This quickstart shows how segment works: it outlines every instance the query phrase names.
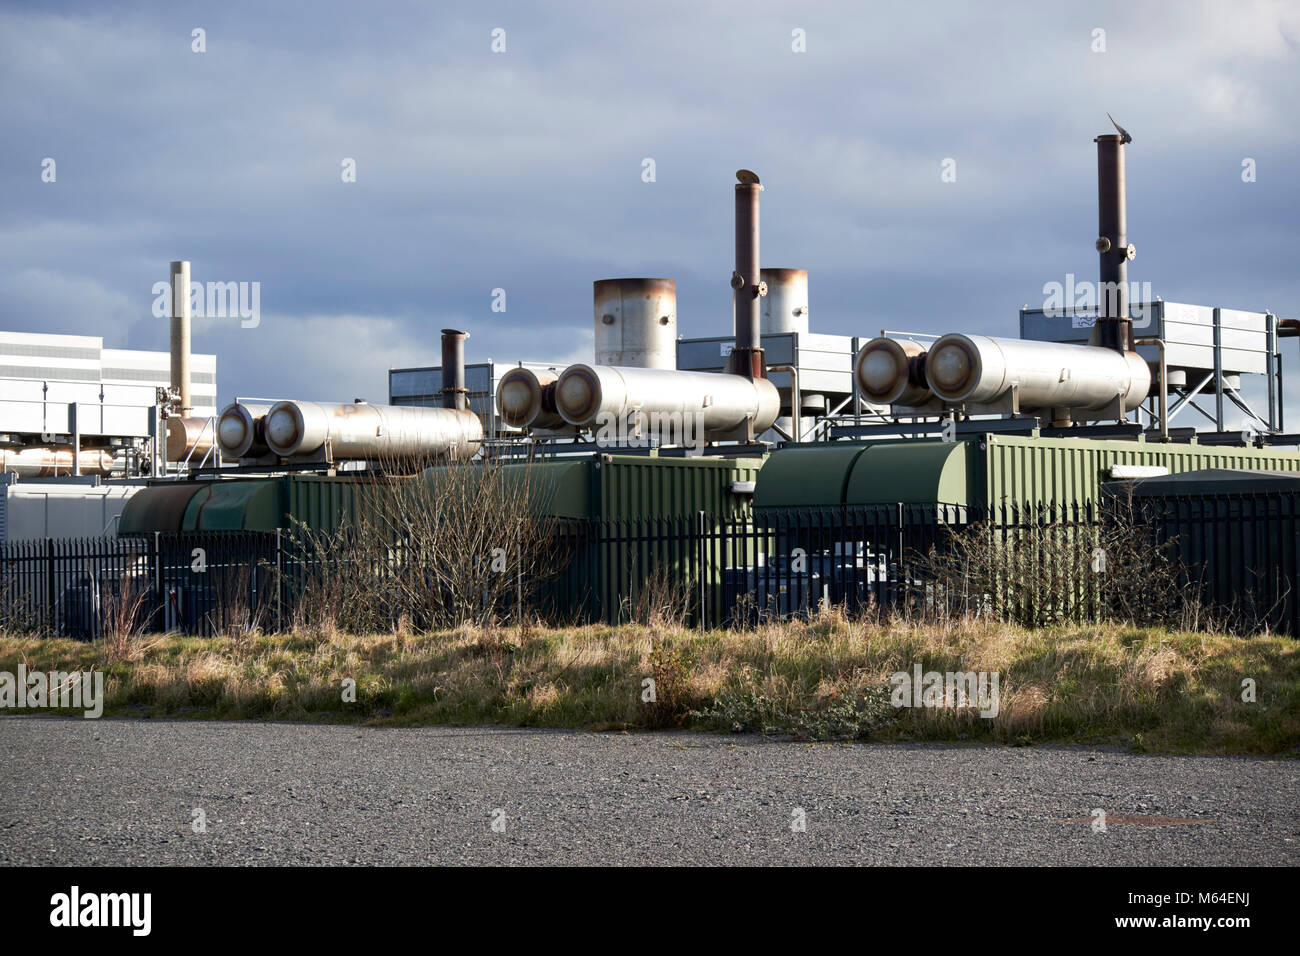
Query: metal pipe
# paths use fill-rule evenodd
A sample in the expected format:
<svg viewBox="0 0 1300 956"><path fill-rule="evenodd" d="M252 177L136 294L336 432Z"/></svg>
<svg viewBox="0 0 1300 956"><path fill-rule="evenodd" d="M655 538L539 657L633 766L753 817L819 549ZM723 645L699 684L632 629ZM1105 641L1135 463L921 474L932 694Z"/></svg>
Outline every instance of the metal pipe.
<svg viewBox="0 0 1300 956"><path fill-rule="evenodd" d="M175 462L187 461L195 454L205 456L213 450L215 439L212 418L190 417L168 417L166 424L166 456L168 461Z"/></svg>
<svg viewBox="0 0 1300 956"><path fill-rule="evenodd" d="M564 427L566 423L555 406L555 386L559 376L555 370L536 370L519 367L509 370L503 375L497 389L496 399L497 407L503 421L513 427L551 429Z"/></svg>
<svg viewBox="0 0 1300 956"><path fill-rule="evenodd" d="M326 404L301 401L281 401L272 406L265 418L265 440L271 451L284 458L323 456L331 461L348 460L394 461L439 457L468 459L480 450L484 436L481 421L472 411L458 409L372 405L365 403Z"/></svg>
<svg viewBox="0 0 1300 956"><path fill-rule="evenodd" d="M768 366L768 373L775 371L787 372L791 374L792 381L791 398L793 440L797 443L802 441L802 399L799 381L798 369L796 365L787 364L783 365Z"/></svg>
<svg viewBox="0 0 1300 956"><path fill-rule="evenodd" d="M49 477L68 476L77 473L84 476L108 477L115 467L114 457L110 452L99 449L84 449L74 457L72 446L34 447L0 449L0 472L11 472L22 477Z"/></svg>
<svg viewBox="0 0 1300 956"><path fill-rule="evenodd" d="M190 287L191 265L189 261L171 261L170 266L170 284L172 295L172 304L170 326L170 383L180 400L180 414L187 417L192 410L190 361L191 351L191 310Z"/></svg>
<svg viewBox="0 0 1300 956"><path fill-rule="evenodd" d="M989 404L1001 400L1015 388L1020 408L1066 408L1103 409L1120 399L1125 413L1139 406L1150 392L1150 367L1135 351L1122 352L1099 347L953 333L942 337L930 347L925 364L925 379L934 393L947 403Z"/></svg>
<svg viewBox="0 0 1300 956"><path fill-rule="evenodd" d="M232 459L242 459L263 457L271 452L265 441L264 429L265 417L272 405L235 402L225 407L218 417L216 429L217 444L223 456Z"/></svg>
<svg viewBox="0 0 1300 956"><path fill-rule="evenodd" d="M1166 344L1164 339L1156 337L1137 339L1135 345L1143 345L1156 346L1159 352L1158 367L1158 400L1161 440L1165 442L1169 441L1168 402L1168 373L1166 355Z"/></svg>
<svg viewBox="0 0 1300 956"><path fill-rule="evenodd" d="M905 339L901 340L879 337L870 341L858 351L855 362L855 382L868 401L877 404L897 404L909 407L921 406L935 397L925 378L925 364L929 345Z"/></svg>
<svg viewBox="0 0 1300 956"><path fill-rule="evenodd" d="M707 440L748 439L770 428L780 413L780 396L776 387L763 376L752 380L739 375L671 370L627 368L576 364L563 371L556 385L556 406L563 419L576 427L622 427L648 419L653 426L656 415L664 427L688 431Z"/></svg>
<svg viewBox="0 0 1300 956"><path fill-rule="evenodd" d="M616 278L596 280L593 285L594 343L596 365L676 369L677 304L675 280L662 278Z"/></svg>
<svg viewBox="0 0 1300 956"><path fill-rule="evenodd" d="M468 332L451 329L443 329L441 342L442 362L442 385L440 392L442 408L462 411L468 409L468 393L465 382L465 341L469 336Z"/></svg>
<svg viewBox="0 0 1300 956"><path fill-rule="evenodd" d="M1099 257L1099 316L1090 337L1090 344L1114 350L1130 352L1134 350L1132 321L1129 313L1127 263L1136 256L1134 248L1128 243L1126 221L1125 143L1130 140L1127 134L1108 134L1096 137L1098 166L1098 237L1095 244Z"/></svg>
<svg viewBox="0 0 1300 956"><path fill-rule="evenodd" d="M735 343L729 360L728 371L752 379L764 378L765 366L761 344L761 299L765 292L760 273L760 194L763 189L756 174L741 169L737 174L738 183L735 187L735 267L732 277Z"/></svg>

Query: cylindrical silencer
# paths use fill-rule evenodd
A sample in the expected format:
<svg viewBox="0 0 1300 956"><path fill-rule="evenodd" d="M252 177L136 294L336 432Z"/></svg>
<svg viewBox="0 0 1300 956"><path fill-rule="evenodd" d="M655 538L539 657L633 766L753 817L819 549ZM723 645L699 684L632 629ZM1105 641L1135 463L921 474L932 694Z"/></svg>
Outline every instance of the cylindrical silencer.
<svg viewBox="0 0 1300 956"><path fill-rule="evenodd" d="M925 379L936 396L950 403L988 404L998 401L1016 386L1021 408L1067 408L1102 409L1121 398L1125 412L1137 408L1149 393L1151 373L1148 364L1137 352L1126 353L1100 347L954 333L944 336L931 345L925 360Z"/></svg>
<svg viewBox="0 0 1300 956"><path fill-rule="evenodd" d="M875 404L896 404L909 407L923 405L934 397L925 379L926 346L911 340L879 337L871 340L860 349L855 362L855 376L864 398Z"/></svg>

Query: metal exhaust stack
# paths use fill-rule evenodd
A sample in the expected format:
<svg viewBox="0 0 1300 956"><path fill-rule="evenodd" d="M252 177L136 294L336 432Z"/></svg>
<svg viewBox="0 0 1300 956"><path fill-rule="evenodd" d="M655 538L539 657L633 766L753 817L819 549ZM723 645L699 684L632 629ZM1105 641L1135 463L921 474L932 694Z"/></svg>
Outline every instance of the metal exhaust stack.
<svg viewBox="0 0 1300 956"><path fill-rule="evenodd" d="M676 343L677 313L675 280L662 278L613 278L593 282L594 346L597 365L676 369Z"/></svg>
<svg viewBox="0 0 1300 956"><path fill-rule="evenodd" d="M442 386L439 391L442 408L463 411L468 409L468 394L465 382L465 340L470 336L467 332L451 329L442 329Z"/></svg>
<svg viewBox="0 0 1300 956"><path fill-rule="evenodd" d="M170 266L170 283L172 294L172 305L170 325L170 384L180 398L180 414L183 418L192 412L190 361L191 347L191 312L190 285L191 265L189 261L171 261Z"/></svg>
<svg viewBox="0 0 1300 956"><path fill-rule="evenodd" d="M1099 309L1098 318L1090 337L1090 344L1125 352L1132 352L1136 349L1132 322L1129 312L1127 265L1135 256L1135 249L1127 240L1126 216L1125 145L1132 141L1131 135L1111 119L1118 132L1096 137L1098 165L1098 235L1096 246L1099 256Z"/></svg>
<svg viewBox="0 0 1300 956"><path fill-rule="evenodd" d="M765 378L766 372L763 350L761 346L761 298L767 292L760 276L760 195L762 188L757 175L743 168L736 173L739 181L735 187L735 269L732 276L735 342L728 366L729 373L742 375L751 380Z"/></svg>

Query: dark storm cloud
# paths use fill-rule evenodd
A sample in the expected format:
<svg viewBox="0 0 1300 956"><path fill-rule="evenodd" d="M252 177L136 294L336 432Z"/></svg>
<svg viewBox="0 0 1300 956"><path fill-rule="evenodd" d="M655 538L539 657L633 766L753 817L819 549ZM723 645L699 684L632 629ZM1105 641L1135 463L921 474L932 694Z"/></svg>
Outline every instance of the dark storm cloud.
<svg viewBox="0 0 1300 956"><path fill-rule="evenodd" d="M1135 135L1129 157L1130 233L1140 252L1131 274L1168 299L1300 315L1296 280L1299 146L1292 121L1300 18L1281 3L1116 4L1080 11L1041 4L569 4L302 4L139 5L110 13L92 4L14 5L0 13L0 117L0 328L101 333L109 344L165 348L164 324L150 316L152 288L172 258L190 258L197 279L262 283L261 325L201 319L195 347L218 352L222 400L241 394L383 398L389 365L437 363L437 329L453 324L471 329L470 359L577 358L590 346L590 281L615 274L677 277L683 334L723 334L730 326L731 172L747 165L764 177L764 262L810 269L814 329L854 335L890 327L1016 334L1016 309L1043 301L1043 283L1094 274L1095 176L1092 136L1107 131L1107 109ZM40 161L57 159L57 183L40 182ZM508 312L491 312L491 289L507 289ZM192 28L206 29L207 53L191 53ZM357 183L340 182L343 158L357 160ZM506 29L507 53L489 51L494 27ZM940 162L956 159L957 182L940 182ZM1243 158L1258 162L1258 182L1241 182ZM807 53L791 52L792 29L806 30ZM641 182L642 158L656 160L656 183ZM1106 30L1106 53L1091 51L1093 29Z"/></svg>

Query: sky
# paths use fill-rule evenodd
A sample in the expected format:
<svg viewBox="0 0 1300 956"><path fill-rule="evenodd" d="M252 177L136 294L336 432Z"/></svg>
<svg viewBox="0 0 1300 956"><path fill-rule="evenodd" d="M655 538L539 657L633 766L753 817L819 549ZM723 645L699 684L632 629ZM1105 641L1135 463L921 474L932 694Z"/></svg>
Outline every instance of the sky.
<svg viewBox="0 0 1300 956"><path fill-rule="evenodd" d="M1129 276L1167 300L1300 317L1300 141L1294 101L1300 93L1300 4L1257 0L1078 4L909 2L413 3L55 3L0 2L0 330L99 334L108 347L167 349L167 319L153 316L154 289L173 259L190 259L195 280L260 283L259 319L195 318L194 350L217 353L220 402L254 394L328 401L386 400L388 368L438 364L441 328L469 330L468 361L591 360L593 279L653 275L677 279L679 334L703 337L730 333L734 170L745 166L763 177L762 264L808 269L812 331L869 337L882 328L1017 336L1020 306L1042 307L1046 283L1097 278L1095 135L1109 132L1108 111L1134 136L1128 151L1128 229L1138 252ZM1290 394L1300 395L1300 355L1288 355ZM493 311L494 289L505 289L505 311Z"/></svg>

